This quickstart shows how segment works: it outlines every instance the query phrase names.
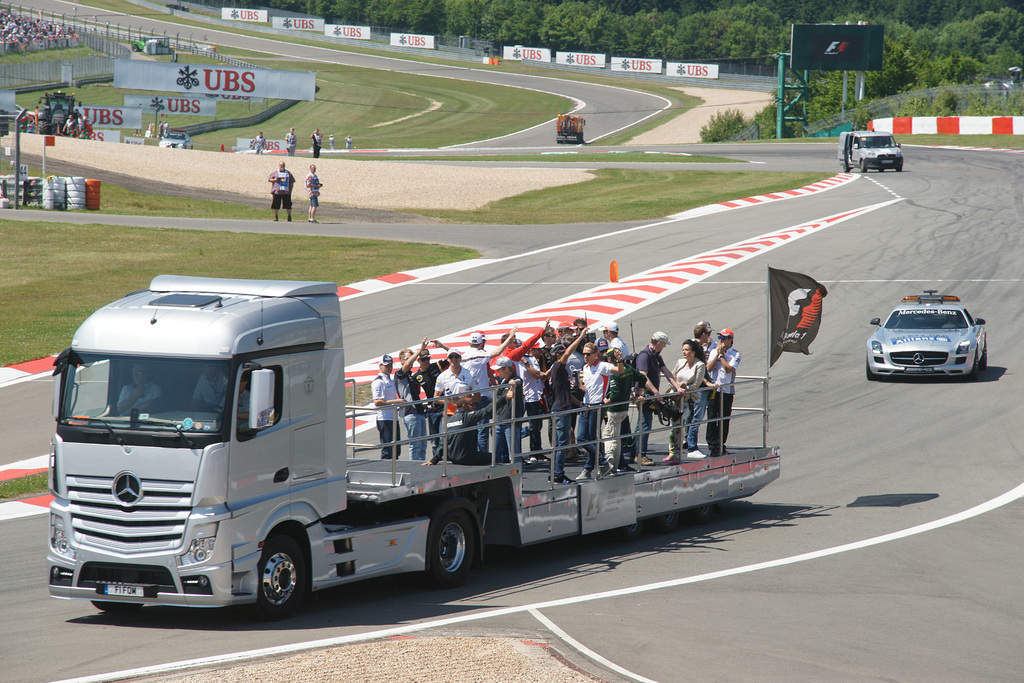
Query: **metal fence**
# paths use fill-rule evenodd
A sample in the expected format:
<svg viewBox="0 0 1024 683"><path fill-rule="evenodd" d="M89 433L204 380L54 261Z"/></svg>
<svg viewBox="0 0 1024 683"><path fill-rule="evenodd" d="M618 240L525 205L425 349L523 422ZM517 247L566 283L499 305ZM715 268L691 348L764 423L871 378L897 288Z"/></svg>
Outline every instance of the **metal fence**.
<svg viewBox="0 0 1024 683"><path fill-rule="evenodd" d="M953 93L957 98L956 108L958 113L968 106L971 99L979 99L985 104L1009 103L1014 98L1021 98L1024 93L1024 89L1019 87L1007 88L1001 85L994 87L983 85L950 85L907 92L878 100L849 109L844 112L813 123L804 129L805 135L810 136L827 132L850 123L873 119L897 116L904 107L916 101L927 101L932 104L937 97L945 93Z"/></svg>
<svg viewBox="0 0 1024 683"><path fill-rule="evenodd" d="M67 83L77 79L114 73L113 58L102 56L94 56L67 60L29 63L5 66L0 72L0 89L18 89L27 85L39 83Z"/></svg>

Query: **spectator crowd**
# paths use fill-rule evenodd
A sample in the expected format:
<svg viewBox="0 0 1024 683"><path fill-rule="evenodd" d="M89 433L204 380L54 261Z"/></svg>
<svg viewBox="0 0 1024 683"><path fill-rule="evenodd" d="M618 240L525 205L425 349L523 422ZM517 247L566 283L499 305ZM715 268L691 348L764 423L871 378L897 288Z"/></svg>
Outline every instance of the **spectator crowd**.
<svg viewBox="0 0 1024 683"><path fill-rule="evenodd" d="M424 338L417 349L401 349L397 359L385 354L379 362L380 371L371 384L382 458L400 457L403 424L407 439L422 439L409 444L412 459L429 466L446 459L454 464L479 465L512 461L549 466L553 484L604 477L616 471L633 471L633 465L657 465L648 446L655 418L671 428L668 455L659 461L668 464L725 455L737 368L742 355L733 348L734 332L726 327L716 333L705 320L695 326L692 336L681 343L680 358L671 369L661 354L672 344L666 332L655 331L643 347L631 353L614 321L592 332L586 319L578 318L571 324L553 324L550 319L533 335L522 339L514 327L489 348L484 332L471 333L467 348L450 348L440 341ZM583 470L573 479L566 474L566 463L579 463ZM700 450L697 433L705 425L707 452ZM445 358L434 362L428 346L445 350ZM488 447L492 432L496 443Z"/></svg>
<svg viewBox="0 0 1024 683"><path fill-rule="evenodd" d="M54 46L48 41L78 39L74 30L60 24L26 15L15 14L6 9L0 9L0 43L3 52L18 51L25 51L33 49L43 49Z"/></svg>

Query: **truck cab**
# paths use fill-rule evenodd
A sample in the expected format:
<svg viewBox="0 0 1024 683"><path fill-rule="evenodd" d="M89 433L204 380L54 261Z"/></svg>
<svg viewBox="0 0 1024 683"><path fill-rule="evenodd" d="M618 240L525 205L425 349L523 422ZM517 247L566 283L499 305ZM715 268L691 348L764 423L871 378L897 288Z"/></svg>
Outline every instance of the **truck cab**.
<svg viewBox="0 0 1024 683"><path fill-rule="evenodd" d="M882 172L889 168L898 172L902 171L904 162L901 146L894 138L892 134L887 132L861 131L840 132L838 150L838 158L845 173L856 167L864 174L872 168Z"/></svg>

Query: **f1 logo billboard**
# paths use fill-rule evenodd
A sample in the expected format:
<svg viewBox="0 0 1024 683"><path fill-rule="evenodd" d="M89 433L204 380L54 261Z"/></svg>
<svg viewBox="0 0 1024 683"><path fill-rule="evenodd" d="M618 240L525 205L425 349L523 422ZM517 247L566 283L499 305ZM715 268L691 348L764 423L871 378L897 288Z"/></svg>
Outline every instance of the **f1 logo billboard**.
<svg viewBox="0 0 1024 683"><path fill-rule="evenodd" d="M793 24L792 29L791 52L791 69L798 70L832 71L866 71L881 70L883 66L884 27L880 25L812 24Z"/></svg>
<svg viewBox="0 0 1024 683"><path fill-rule="evenodd" d="M260 69L250 69L216 65L161 62L147 62L139 60L115 60L114 86L118 88L165 92L184 92L186 97L197 94L232 95L278 99L313 101L315 97L315 73Z"/></svg>

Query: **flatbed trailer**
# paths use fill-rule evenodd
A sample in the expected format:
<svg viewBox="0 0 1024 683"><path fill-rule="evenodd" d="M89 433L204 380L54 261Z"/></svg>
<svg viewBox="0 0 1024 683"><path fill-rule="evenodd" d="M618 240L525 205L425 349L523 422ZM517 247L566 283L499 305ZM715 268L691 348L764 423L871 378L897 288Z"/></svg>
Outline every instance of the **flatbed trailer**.
<svg viewBox="0 0 1024 683"><path fill-rule="evenodd" d="M356 422L346 406L340 308L334 283L257 281L158 276L149 287L97 310L76 332L73 345L56 359L54 409L57 426L50 457L49 591L53 597L91 600L101 611L127 612L148 604L210 607L249 604L266 620L293 615L308 593L368 578L405 572L424 572L440 587L458 586L483 559L483 545L523 546L618 528L633 537L648 519L667 531L687 509L704 516L716 503L751 496L780 475L779 449L765 445L736 449L724 456L666 464L565 485L550 484L551 467L521 462L475 466L410 461L359 457L368 450L345 431ZM734 411L733 420L752 415L767 421L767 409Z"/></svg>

